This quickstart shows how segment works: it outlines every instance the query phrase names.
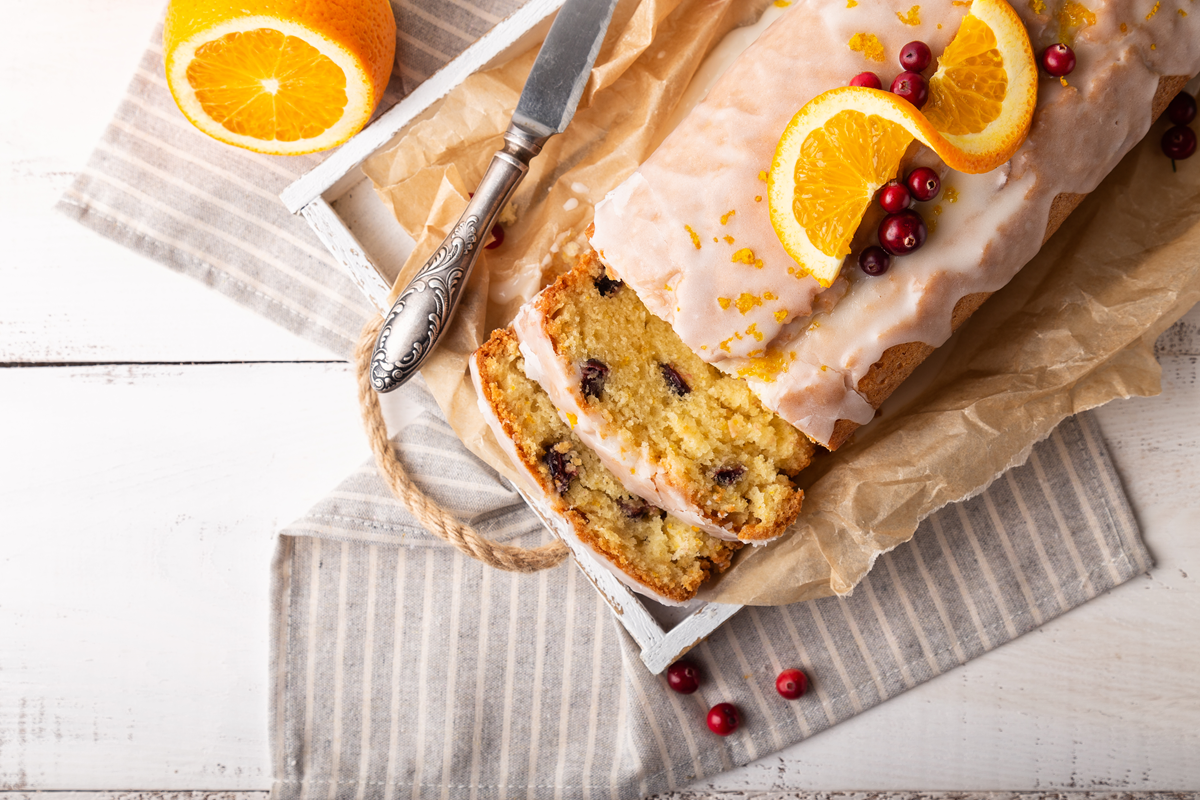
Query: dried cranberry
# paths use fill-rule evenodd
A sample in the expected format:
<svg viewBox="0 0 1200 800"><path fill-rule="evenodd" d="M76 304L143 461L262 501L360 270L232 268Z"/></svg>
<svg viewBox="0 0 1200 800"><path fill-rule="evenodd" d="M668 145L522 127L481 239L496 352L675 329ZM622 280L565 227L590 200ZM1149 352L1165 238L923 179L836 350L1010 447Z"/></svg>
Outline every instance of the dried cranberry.
<svg viewBox="0 0 1200 800"><path fill-rule="evenodd" d="M1161 140L1161 146L1165 155L1172 160L1185 160L1195 153L1197 146L1197 137L1190 127L1180 125L1167 129Z"/></svg>
<svg viewBox="0 0 1200 800"><path fill-rule="evenodd" d="M682 660L671 664L667 671L667 681L671 689L680 694L692 694L699 688L700 680L699 670L690 662Z"/></svg>
<svg viewBox="0 0 1200 800"><path fill-rule="evenodd" d="M713 474L713 478L714 482L721 486L726 487L734 485L745 474L746 470L745 466L740 464L735 464L730 466L719 468Z"/></svg>
<svg viewBox="0 0 1200 800"><path fill-rule="evenodd" d="M571 459L572 452L561 443L548 449L542 460L549 471L556 490L560 496L569 492L571 481L578 476L578 469Z"/></svg>
<svg viewBox="0 0 1200 800"><path fill-rule="evenodd" d="M589 359L580 367L581 377L581 390L584 396L598 399L602 393L609 374L609 367L597 359Z"/></svg>
<svg viewBox="0 0 1200 800"><path fill-rule="evenodd" d="M914 198L919 201L928 201L934 199L940 191L940 177L936 171L928 167L918 167L910 172L905 179L905 184Z"/></svg>
<svg viewBox="0 0 1200 800"><path fill-rule="evenodd" d="M913 210L906 210L895 214L891 214L884 218L879 228L878 235L881 246L892 255L906 255L920 248L927 238L927 228L921 216Z"/></svg>
<svg viewBox="0 0 1200 800"><path fill-rule="evenodd" d="M627 499L619 499L617 502L625 516L631 519L644 520L656 514L664 516L666 512L663 512L639 497L632 497Z"/></svg>
<svg viewBox="0 0 1200 800"><path fill-rule="evenodd" d="M1071 48L1065 44L1057 43L1046 48L1043 52L1040 60L1043 67L1049 75L1060 78L1070 74L1076 66L1076 57Z"/></svg>
<svg viewBox="0 0 1200 800"><path fill-rule="evenodd" d="M659 366L660 371L671 392L680 397L687 395L691 390L687 383L677 370L671 365L664 363L660 363Z"/></svg>
<svg viewBox="0 0 1200 800"><path fill-rule="evenodd" d="M1170 121L1176 125L1187 125L1195 119L1197 112L1197 103L1193 96L1185 92L1179 92L1167 107L1167 114Z"/></svg>
<svg viewBox="0 0 1200 800"><path fill-rule="evenodd" d="M890 267L891 257L883 248L876 246L870 246L863 250L858 259L858 263L863 272L872 276L877 276L886 273Z"/></svg>
<svg viewBox="0 0 1200 800"><path fill-rule="evenodd" d="M606 272L603 273L594 280L594 285L601 296L607 297L620 289L624 286L623 282L609 277Z"/></svg>
<svg viewBox="0 0 1200 800"><path fill-rule="evenodd" d="M917 73L924 71L930 64L932 60L932 54L930 48L924 42L914 41L905 45L900 51L899 60L900 66L905 70Z"/></svg>
<svg viewBox="0 0 1200 800"><path fill-rule="evenodd" d="M878 196L880 205L889 213L896 213L912 206L912 196L908 188L898 181L893 180L883 186Z"/></svg>
<svg viewBox="0 0 1200 800"><path fill-rule="evenodd" d="M721 736L728 736L737 730L740 720L736 707L730 703L720 703L711 708L707 715L707 725L711 731Z"/></svg>
<svg viewBox="0 0 1200 800"><path fill-rule="evenodd" d="M799 669L786 669L779 674L776 681L777 692L786 699L797 699L806 693L808 686L807 676Z"/></svg>
<svg viewBox="0 0 1200 800"><path fill-rule="evenodd" d="M877 89L882 89L882 83L878 75L872 72L864 72L855 76L849 83L850 86L863 87Z"/></svg>
<svg viewBox="0 0 1200 800"><path fill-rule="evenodd" d="M920 109L925 105L928 99L928 84L924 77L915 72L906 71L899 74L892 83L890 88L892 93L910 102L915 108Z"/></svg>

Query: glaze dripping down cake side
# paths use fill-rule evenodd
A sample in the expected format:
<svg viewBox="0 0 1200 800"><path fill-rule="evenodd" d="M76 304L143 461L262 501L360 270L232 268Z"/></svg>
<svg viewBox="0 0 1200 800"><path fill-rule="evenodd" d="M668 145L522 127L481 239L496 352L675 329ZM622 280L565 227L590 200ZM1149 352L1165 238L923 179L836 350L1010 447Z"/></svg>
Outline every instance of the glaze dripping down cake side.
<svg viewBox="0 0 1200 800"><path fill-rule="evenodd" d="M538 381L578 437L618 476L627 490L716 536L759 543L781 535L799 514L803 495L790 479L810 462L814 446L797 430L761 404L743 380L727 376L697 357L662 320L650 313L632 290L607 276L595 253L588 251L577 266L523 307L513 324L530 377Z"/></svg>
<svg viewBox="0 0 1200 800"><path fill-rule="evenodd" d="M1035 53L1061 39L1073 43L1079 58L1075 71L1063 81L1041 74L1029 136L1010 161L987 173L969 175L949 169L929 148L913 147L899 167L928 166L940 174L943 193L922 210L937 221L923 247L895 263L886 275L868 276L848 260L829 289L802 272L781 245L769 218L766 177L783 130L805 103L867 71L877 72L885 87L901 71L896 57L908 41L923 40L936 57L945 51L971 4L950 0L928 0L912 18L903 16L912 5L886 2L846 4L844 0L798 0L728 69L704 99L634 174L597 205L592 243L613 275L634 289L652 312L666 320L697 356L730 374L744 376L763 403L830 450L839 447L934 347L940 346L988 294L1004 286L1038 251L1044 239L1146 133L1154 118L1200 67L1200 13L1139 2L1012 3Z"/></svg>
<svg viewBox="0 0 1200 800"><path fill-rule="evenodd" d="M691 599L706 579L725 570L740 544L717 539L669 515L627 491L560 418L544 391L524 374L524 362L516 338L509 329L500 329L472 356L471 369L482 412L509 457L529 480L526 488L544 500L574 534L605 565L634 590L667 603L681 603Z"/></svg>

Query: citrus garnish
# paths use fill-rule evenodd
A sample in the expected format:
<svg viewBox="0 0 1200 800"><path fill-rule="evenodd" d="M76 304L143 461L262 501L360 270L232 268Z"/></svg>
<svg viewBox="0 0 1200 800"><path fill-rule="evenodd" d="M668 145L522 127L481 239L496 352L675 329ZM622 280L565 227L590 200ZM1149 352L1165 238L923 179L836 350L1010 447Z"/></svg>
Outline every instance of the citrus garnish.
<svg viewBox="0 0 1200 800"><path fill-rule="evenodd" d="M1028 134L1036 101L1037 75L1031 46L1021 20L1003 0L977 0L941 59L938 71L930 82L931 99L924 113L894 93L850 85L828 91L809 102L791 119L780 138L767 179L771 223L784 248L798 264L799 275L810 274L826 288L835 280L858 227L877 190L894 177L904 153L914 138L930 148L952 169L971 174L988 172L1009 160Z"/></svg>
<svg viewBox="0 0 1200 800"><path fill-rule="evenodd" d="M163 41L167 83L181 111L197 128L220 141L264 153L294 155L325 149L344 142L366 124L389 79L395 47L395 21L388 0L323 0L217 0L171 0L164 25Z"/></svg>

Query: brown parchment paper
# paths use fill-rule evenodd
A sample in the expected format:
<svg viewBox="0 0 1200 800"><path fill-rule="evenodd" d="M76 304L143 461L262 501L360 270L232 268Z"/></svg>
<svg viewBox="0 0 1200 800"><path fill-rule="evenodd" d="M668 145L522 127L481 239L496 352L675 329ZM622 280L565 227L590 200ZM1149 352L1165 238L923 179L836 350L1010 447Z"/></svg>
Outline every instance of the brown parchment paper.
<svg viewBox="0 0 1200 800"><path fill-rule="evenodd" d="M975 495L1006 469L1024 461L1031 447L1066 417L1116 398L1159 393L1161 373L1152 353L1155 338L1200 299L1200 156L1173 169L1156 144L1165 126L1160 122L1060 229L1036 257L915 374L875 420L838 451L820 459L802 475L807 497L794 531L767 546L745 549L735 567L703 593L707 600L772 606L852 591L880 554L910 539L921 519L948 503ZM770 0L621 0L575 119L566 133L550 139L503 217L504 243L484 255L474 272L456 318L422 373L448 420L468 448L511 479L514 471L479 413L467 369L468 357L495 328L508 324L520 304L573 264L596 202L636 169L668 133L668 122L703 58L732 28L755 21ZM492 71L475 75L451 92L436 113L394 146L371 157L362 168L418 246L396 279L396 294L442 241L498 148L537 48Z"/></svg>

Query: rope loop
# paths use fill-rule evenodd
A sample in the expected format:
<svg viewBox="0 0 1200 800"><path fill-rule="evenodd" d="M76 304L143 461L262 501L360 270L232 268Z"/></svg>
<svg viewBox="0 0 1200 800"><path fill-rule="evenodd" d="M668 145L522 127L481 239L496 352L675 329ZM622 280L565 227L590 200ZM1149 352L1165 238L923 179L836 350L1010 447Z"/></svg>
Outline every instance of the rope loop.
<svg viewBox="0 0 1200 800"><path fill-rule="evenodd" d="M559 540L531 549L493 542L459 521L420 489L408 475L389 439L378 396L370 382L371 357L384 319L376 316L365 325L355 351L355 362L360 408L366 433L380 473L393 493L429 532L446 541L468 555L492 567L506 571L530 573L554 567L563 562L569 552L566 545Z"/></svg>

